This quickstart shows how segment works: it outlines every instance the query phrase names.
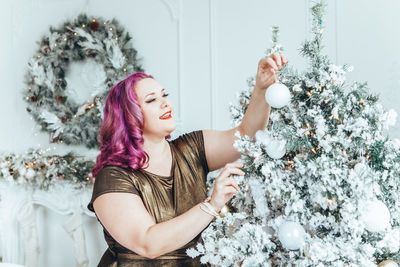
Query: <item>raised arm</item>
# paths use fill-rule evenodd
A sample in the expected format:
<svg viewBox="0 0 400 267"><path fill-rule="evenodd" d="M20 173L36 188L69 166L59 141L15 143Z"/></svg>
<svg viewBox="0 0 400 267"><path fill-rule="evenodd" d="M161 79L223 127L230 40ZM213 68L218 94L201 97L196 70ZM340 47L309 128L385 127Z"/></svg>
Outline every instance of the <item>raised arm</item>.
<svg viewBox="0 0 400 267"><path fill-rule="evenodd" d="M239 131L242 136L245 135L253 137L258 130L264 130L268 122L269 114L271 109L265 98L266 89L275 82L274 73L278 72L288 61L285 56L278 54L272 54L270 57L261 59L258 64L258 68L256 78L256 82L249 105L239 126L235 128L223 131L213 130L203 130L206 159L210 171L218 169L222 167L229 162L237 160L241 154L234 149L233 144L236 139L235 132Z"/></svg>

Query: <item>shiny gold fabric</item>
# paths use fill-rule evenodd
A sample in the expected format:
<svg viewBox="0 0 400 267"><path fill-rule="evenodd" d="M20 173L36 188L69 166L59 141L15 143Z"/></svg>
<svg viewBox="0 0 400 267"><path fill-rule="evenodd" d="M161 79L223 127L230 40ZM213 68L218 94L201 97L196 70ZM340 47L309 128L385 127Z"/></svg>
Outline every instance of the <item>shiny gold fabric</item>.
<svg viewBox="0 0 400 267"><path fill-rule="evenodd" d="M102 169L96 177L91 201L88 206L89 210L94 211L93 206L93 201L99 196L106 193L115 192L124 192L136 194L140 196L147 210L157 223L168 220L183 213L202 201L206 198L206 190L205 186L208 169L204 149L204 144L202 131L196 131L184 135L174 140L169 142L172 155L172 164L171 171L172 175L169 177L153 174L144 170L140 170L134 171L130 169L125 169L118 166L107 166ZM109 247L102 257L98 266L147 266L163 266L167 267L184 266L201 266L199 258L192 259L185 254L186 249L193 247L201 239L200 234L183 247L177 250L166 254L154 259L149 259L141 256L120 245L103 227L105 239Z"/></svg>

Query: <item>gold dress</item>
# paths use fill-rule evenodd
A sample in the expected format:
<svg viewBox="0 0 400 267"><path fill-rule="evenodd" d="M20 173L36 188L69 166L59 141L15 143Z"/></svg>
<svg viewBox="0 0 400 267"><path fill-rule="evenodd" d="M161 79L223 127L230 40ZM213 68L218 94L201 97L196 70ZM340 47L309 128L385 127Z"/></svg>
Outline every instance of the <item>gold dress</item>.
<svg viewBox="0 0 400 267"><path fill-rule="evenodd" d="M116 166L107 165L96 176L91 200L87 208L94 212L93 201L102 194L113 192L123 192L135 194L140 196L147 210L157 223L171 219L183 213L202 201L207 197L206 190L206 177L208 173L208 168L205 155L203 135L202 131L195 131L181 136L169 143L172 155L172 166L171 170L172 176L168 177L154 174L141 169L136 171ZM202 266L198 257L193 259L186 255L185 251L189 248L194 247L201 238L200 234L182 248L153 259L141 256L119 244L108 232L103 226L104 236L108 246L100 261L98 266L119 266L123 267L130 266L144 266L148 267L155 266L173 267L180 266L184 267Z"/></svg>

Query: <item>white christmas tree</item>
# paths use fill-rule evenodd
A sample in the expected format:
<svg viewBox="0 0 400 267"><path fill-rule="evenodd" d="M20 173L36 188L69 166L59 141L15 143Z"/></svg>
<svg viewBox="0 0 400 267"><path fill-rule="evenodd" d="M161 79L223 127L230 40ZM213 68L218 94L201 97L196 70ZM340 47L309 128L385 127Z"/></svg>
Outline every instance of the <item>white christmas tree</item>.
<svg viewBox="0 0 400 267"><path fill-rule="evenodd" d="M240 136L235 146L242 154L246 175L242 178L236 177L241 190L230 202L230 211L222 218L217 218L202 234L203 242L186 252L191 256L200 256L203 263L208 262L217 266L377 266L396 266L400 261L400 147L399 141L389 140L386 131L387 127L394 124L396 116L394 111L386 112L376 97L369 93L365 83L346 83L346 73L352 70L347 66L335 66L322 52L323 16L325 4L319 1L311 9L313 16L312 39L302 45L301 52L311 62L306 72L299 72L286 66L280 73L280 81L290 89L291 102L288 106L278 109L272 109L267 129L258 132L254 138ZM249 82L249 88L239 94L239 104L230 106L234 125L239 125L249 102L254 83L253 77ZM283 51L277 42L278 30L275 26L273 30L273 46L266 54Z"/></svg>

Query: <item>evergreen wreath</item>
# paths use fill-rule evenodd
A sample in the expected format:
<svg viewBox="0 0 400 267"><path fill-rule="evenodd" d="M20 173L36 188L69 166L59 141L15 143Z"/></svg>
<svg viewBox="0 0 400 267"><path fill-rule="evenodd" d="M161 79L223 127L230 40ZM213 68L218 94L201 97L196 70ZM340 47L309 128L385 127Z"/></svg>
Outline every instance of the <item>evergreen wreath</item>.
<svg viewBox="0 0 400 267"><path fill-rule="evenodd" d="M42 130L50 133L51 142L56 142L74 145L82 144L89 148L98 147L98 131L102 121L104 101L111 86L129 74L143 70L136 57L137 52L130 44L131 37L119 24L115 19L108 21L101 18L89 17L85 14L81 14L75 20L66 22L59 28L50 28L49 32L39 42L40 47L33 58L28 62L28 71L25 82L27 87L24 93L24 98L28 104L27 110L40 125ZM67 83L65 78L69 64L76 61L82 61L92 59L97 63L103 65L105 74L104 90L92 92L93 99L88 99L86 103L77 103L66 93Z"/></svg>

